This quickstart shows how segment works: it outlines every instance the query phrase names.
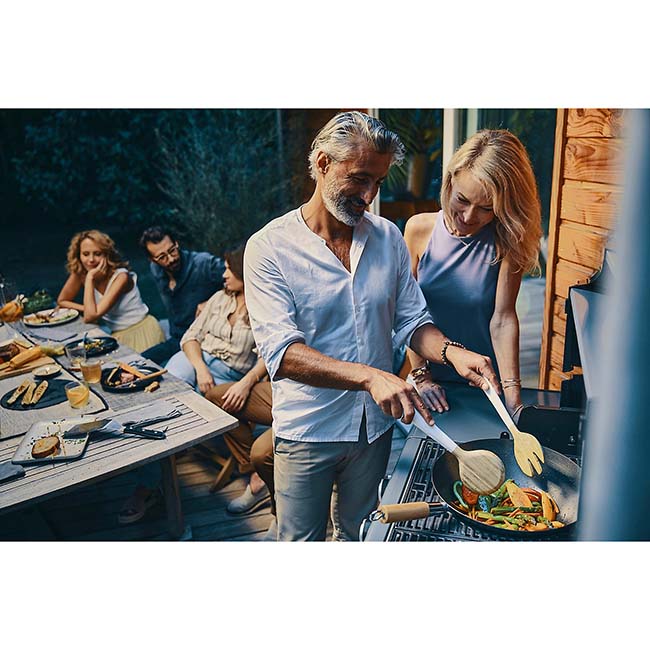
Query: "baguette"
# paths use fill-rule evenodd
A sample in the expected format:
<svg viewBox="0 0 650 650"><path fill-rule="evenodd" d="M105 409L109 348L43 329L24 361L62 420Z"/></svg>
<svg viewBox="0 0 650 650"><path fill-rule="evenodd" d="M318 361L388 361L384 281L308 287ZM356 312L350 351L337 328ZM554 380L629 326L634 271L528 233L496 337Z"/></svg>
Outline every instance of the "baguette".
<svg viewBox="0 0 650 650"><path fill-rule="evenodd" d="M30 381L29 385L20 403L24 406L30 405L36 388L36 384L34 381Z"/></svg>
<svg viewBox="0 0 650 650"><path fill-rule="evenodd" d="M47 381L43 380L36 388L33 395L32 399L30 403L31 405L35 405L41 398L46 391L49 385Z"/></svg>
<svg viewBox="0 0 650 650"><path fill-rule="evenodd" d="M16 389L9 399L7 400L7 404L11 405L16 402L19 397L26 391L32 382L28 379L25 379Z"/></svg>

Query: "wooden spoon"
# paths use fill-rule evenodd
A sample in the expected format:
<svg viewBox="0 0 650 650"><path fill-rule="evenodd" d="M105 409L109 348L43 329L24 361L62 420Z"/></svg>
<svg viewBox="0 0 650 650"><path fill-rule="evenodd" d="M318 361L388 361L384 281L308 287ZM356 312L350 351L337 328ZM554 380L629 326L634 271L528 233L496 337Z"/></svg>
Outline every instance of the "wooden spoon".
<svg viewBox="0 0 650 650"><path fill-rule="evenodd" d="M505 468L503 463L497 455L487 450L478 450L468 451L461 448L436 425L429 425L416 410L413 420L413 424L444 447L447 451L455 456L458 460L460 478L467 488L478 494L490 494L499 488L505 480Z"/></svg>

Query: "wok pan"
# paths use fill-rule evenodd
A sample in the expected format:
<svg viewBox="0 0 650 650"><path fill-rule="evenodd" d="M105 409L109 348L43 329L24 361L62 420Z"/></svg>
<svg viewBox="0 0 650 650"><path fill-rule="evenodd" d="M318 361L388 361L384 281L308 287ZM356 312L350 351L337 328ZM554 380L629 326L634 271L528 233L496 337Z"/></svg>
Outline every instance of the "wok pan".
<svg viewBox="0 0 650 650"><path fill-rule="evenodd" d="M491 451L498 455L504 463L506 479L512 479L521 487L527 487L544 490L550 494L556 502L560 511L556 518L566 526L542 531L525 531L496 528L481 521L473 519L451 504L457 500L453 490L454 483L459 480L458 462L452 454L445 452L434 464L432 471L433 486L440 496L441 503L414 502L404 504L384 505L371 515L371 519L388 523L427 517L438 508L447 509L455 516L474 529L499 536L530 540L540 536L547 537L571 531L577 521L580 478L580 467L567 457L552 449L543 446L545 460L542 474L531 477L526 476L520 469L515 459L513 441L509 439L484 439L461 444L462 448L467 450L484 449Z"/></svg>

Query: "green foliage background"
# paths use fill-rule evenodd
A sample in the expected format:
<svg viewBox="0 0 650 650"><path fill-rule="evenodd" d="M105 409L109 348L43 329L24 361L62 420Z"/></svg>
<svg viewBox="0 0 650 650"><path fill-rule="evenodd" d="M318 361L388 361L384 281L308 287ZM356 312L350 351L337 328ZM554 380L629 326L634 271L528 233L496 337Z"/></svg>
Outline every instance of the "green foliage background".
<svg viewBox="0 0 650 650"><path fill-rule="evenodd" d="M229 241L244 239L295 201L303 186L295 180L304 170L294 164L305 146L300 116L273 110L123 110L68 110L0 112L0 122L7 136L12 129L21 131L19 136L1 138L4 164L1 184L6 205L36 221L52 220L64 224L82 224L86 227L119 226L134 231L155 222L171 223L186 236L186 244L220 252Z"/></svg>

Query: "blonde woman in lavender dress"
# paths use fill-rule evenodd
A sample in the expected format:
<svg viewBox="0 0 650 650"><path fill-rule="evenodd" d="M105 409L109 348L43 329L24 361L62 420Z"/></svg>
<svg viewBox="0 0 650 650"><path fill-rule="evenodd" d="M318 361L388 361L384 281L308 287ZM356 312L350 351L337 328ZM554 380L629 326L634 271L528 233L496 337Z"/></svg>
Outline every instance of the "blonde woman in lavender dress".
<svg viewBox="0 0 650 650"><path fill-rule="evenodd" d="M470 137L454 154L444 174L440 212L416 214L406 223L405 238L411 257L412 271L424 294L434 322L448 337L472 350L489 356L500 377L507 408L516 418L522 408L519 357L519 323L515 306L524 272L539 271L538 257L541 234L540 205L535 177L525 148L515 135L505 130L482 130ZM428 364L413 351L408 350L411 373L419 392L430 409L440 412L449 409L444 390L437 381L460 381L453 367Z"/></svg>

